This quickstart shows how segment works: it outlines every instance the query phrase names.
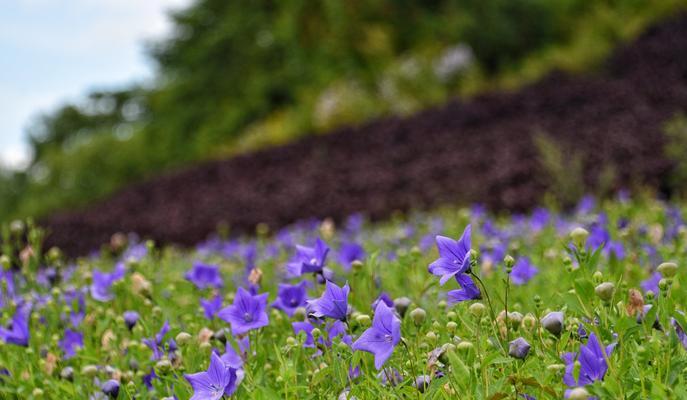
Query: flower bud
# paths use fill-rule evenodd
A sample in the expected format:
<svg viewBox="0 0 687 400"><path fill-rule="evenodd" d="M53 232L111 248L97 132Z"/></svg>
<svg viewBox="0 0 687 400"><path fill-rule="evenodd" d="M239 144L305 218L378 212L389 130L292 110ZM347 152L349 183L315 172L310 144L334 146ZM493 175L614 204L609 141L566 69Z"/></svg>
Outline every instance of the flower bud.
<svg viewBox="0 0 687 400"><path fill-rule="evenodd" d="M589 232L585 229L581 227L576 227L578 228L573 229L571 233L570 234L571 239L578 249L582 249L584 246L589 235Z"/></svg>
<svg viewBox="0 0 687 400"><path fill-rule="evenodd" d="M514 311L515 312L510 312L507 314L507 318L509 325L511 329L518 329L521 324L523 320L523 316L520 312Z"/></svg>
<svg viewBox="0 0 687 400"><path fill-rule="evenodd" d="M161 375L166 375L172 368L170 361L166 359L162 359L155 364L155 370L156 374Z"/></svg>
<svg viewBox="0 0 687 400"><path fill-rule="evenodd" d="M298 342L293 336L288 336L286 340L287 345L291 346L295 346L299 343Z"/></svg>
<svg viewBox="0 0 687 400"><path fill-rule="evenodd" d="M416 377L416 378L413 383L413 387L415 387L419 392L424 393L430 385L431 379L429 375L423 375Z"/></svg>
<svg viewBox="0 0 687 400"><path fill-rule="evenodd" d="M592 276L593 281L597 284L601 283L603 280L603 276L602 272L597 270L594 273Z"/></svg>
<svg viewBox="0 0 687 400"><path fill-rule="evenodd" d="M73 381L74 371L72 367L68 366L67 366L60 371L60 377L65 380L69 381Z"/></svg>
<svg viewBox="0 0 687 400"><path fill-rule="evenodd" d="M523 317L522 324L523 328L529 331L531 331L536 325L536 321L537 323L536 317L530 313L528 313Z"/></svg>
<svg viewBox="0 0 687 400"><path fill-rule="evenodd" d="M469 310L476 318L480 318L484 313L486 309L485 305L483 303L477 302L470 305Z"/></svg>
<svg viewBox="0 0 687 400"><path fill-rule="evenodd" d="M595 287L595 291L596 295L602 300L606 302L611 300L614 294L615 288L614 284L611 282L604 282Z"/></svg>
<svg viewBox="0 0 687 400"><path fill-rule="evenodd" d="M97 367L93 365L87 365L83 367L81 371L82 375L89 377L93 377L96 375L97 371Z"/></svg>
<svg viewBox="0 0 687 400"><path fill-rule="evenodd" d="M139 319L139 315L137 312L133 311L127 311L123 313L123 316L124 322L129 330L132 330L134 326L135 326Z"/></svg>
<svg viewBox="0 0 687 400"><path fill-rule="evenodd" d="M458 326L456 322L452 321L450 321L446 324L446 328L449 334L453 335L456 331Z"/></svg>
<svg viewBox="0 0 687 400"><path fill-rule="evenodd" d="M191 341L192 337L189 333L181 331L175 338L175 342L176 341L178 345L183 346L187 344Z"/></svg>
<svg viewBox="0 0 687 400"><path fill-rule="evenodd" d="M512 270L513 266L515 263L515 261L513 257L509 255L506 255L504 258L503 262L504 262L506 269L506 271L509 275Z"/></svg>
<svg viewBox="0 0 687 400"><path fill-rule="evenodd" d="M522 359L526 358L530 350L530 345L524 338L520 337L509 343L509 354L510 356L518 359Z"/></svg>
<svg viewBox="0 0 687 400"><path fill-rule="evenodd" d="M369 327L371 324L371 319L369 315L363 314L361 314L356 317L356 322L362 326L363 327Z"/></svg>
<svg viewBox="0 0 687 400"><path fill-rule="evenodd" d="M423 324L426 318L426 311L421 308L416 308L410 312L410 316L416 326L419 326Z"/></svg>
<svg viewBox="0 0 687 400"><path fill-rule="evenodd" d="M436 342L438 338L435 332L431 331L429 331L425 336L428 341L432 344L436 343Z"/></svg>
<svg viewBox="0 0 687 400"><path fill-rule="evenodd" d="M462 341L456 345L456 349L462 352L466 352L470 350L475 347L474 346L473 343L468 341Z"/></svg>
<svg viewBox="0 0 687 400"><path fill-rule="evenodd" d="M556 311L547 313L541 320L541 325L549 332L554 335L559 336L563 330L564 322L564 313L559 311Z"/></svg>
<svg viewBox="0 0 687 400"><path fill-rule="evenodd" d="M42 389L38 388L34 388L32 392L33 397L36 398L42 398L44 394L44 392Z"/></svg>
<svg viewBox="0 0 687 400"><path fill-rule="evenodd" d="M587 400L591 397L590 396L589 392L583 387L577 387L571 390L570 391L568 397L569 400Z"/></svg>
<svg viewBox="0 0 687 400"><path fill-rule="evenodd" d="M109 379L111 380L106 381L101 388L103 393L105 394L111 398L115 399L118 397L120 386L119 382L113 379Z"/></svg>
<svg viewBox="0 0 687 400"><path fill-rule="evenodd" d="M659 289L661 292L665 292L669 287L669 280L665 278L664 278L660 280L658 284Z"/></svg>
<svg viewBox="0 0 687 400"><path fill-rule="evenodd" d="M306 308L301 306L302 307L297 307L294 312L294 318L299 321L304 321L307 315L307 311Z"/></svg>
<svg viewBox="0 0 687 400"><path fill-rule="evenodd" d="M565 365L563 364L551 364L546 367L547 369L548 370L552 372L560 372L565 370Z"/></svg>
<svg viewBox="0 0 687 400"><path fill-rule="evenodd" d="M316 340L322 336L322 333L320 329L318 328L314 328L311 332L312 337Z"/></svg>

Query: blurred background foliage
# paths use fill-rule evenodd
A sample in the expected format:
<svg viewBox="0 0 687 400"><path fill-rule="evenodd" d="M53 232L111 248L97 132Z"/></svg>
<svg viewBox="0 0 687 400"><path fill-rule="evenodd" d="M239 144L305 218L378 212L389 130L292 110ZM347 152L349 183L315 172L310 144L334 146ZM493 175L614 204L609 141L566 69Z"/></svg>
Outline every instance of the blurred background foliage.
<svg viewBox="0 0 687 400"><path fill-rule="evenodd" d="M195 161L218 158L275 145L388 114L408 114L458 95L469 96L489 90L512 89L536 80L552 70L588 71L598 67L617 44L632 39L651 23L685 6L684 0L466 0L456 1L358 0L315 2L298 0L236 2L221 0L199 0L189 7L171 14L175 28L172 37L149 45L149 53L157 65L156 79L143 85L91 94L77 104L68 104L35 120L29 132L34 157L25 171L0 171L0 219L43 215L57 209L81 206L115 191L122 186Z"/></svg>

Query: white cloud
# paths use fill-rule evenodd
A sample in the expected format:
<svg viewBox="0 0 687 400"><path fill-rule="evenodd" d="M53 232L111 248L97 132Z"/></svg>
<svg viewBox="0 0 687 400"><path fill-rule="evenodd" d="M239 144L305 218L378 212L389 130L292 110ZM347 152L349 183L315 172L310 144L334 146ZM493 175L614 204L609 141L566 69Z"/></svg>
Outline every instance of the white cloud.
<svg viewBox="0 0 687 400"><path fill-rule="evenodd" d="M17 166L28 157L28 147L25 142L24 131L31 118L41 112L49 111L65 100L75 100L94 87L116 86L151 77L151 65L144 52L144 42L167 35L170 29L166 11L188 6L192 0L19 0L4 6L0 17L0 85L0 122L0 162Z"/></svg>

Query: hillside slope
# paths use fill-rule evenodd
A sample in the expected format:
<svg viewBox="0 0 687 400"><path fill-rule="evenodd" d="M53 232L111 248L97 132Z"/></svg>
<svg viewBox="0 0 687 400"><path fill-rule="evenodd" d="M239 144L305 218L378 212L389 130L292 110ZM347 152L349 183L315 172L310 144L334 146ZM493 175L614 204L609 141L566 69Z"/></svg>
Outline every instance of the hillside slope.
<svg viewBox="0 0 687 400"><path fill-rule="evenodd" d="M406 118L387 118L321 136L311 136L292 144L222 161L206 163L124 189L107 200L78 211L59 213L40 222L52 232L47 243L59 246L70 254L83 254L108 241L112 232L134 232L166 243L193 244L207 237L221 220L230 224L234 232L252 231L259 221L277 227L308 217L332 217L340 219L353 212L363 212L376 219L389 215L392 211L450 203L467 204L478 201L493 208L526 209L535 205L546 188L532 139L535 132L545 132L563 146L584 153L588 181L592 183L604 164L617 167L619 187L638 182L661 188L671 164L663 155L662 125L680 110L687 110L687 16L682 16L655 26L631 44L617 51L603 72L590 76L569 76L557 73L517 92L488 94L466 102L457 100Z"/></svg>

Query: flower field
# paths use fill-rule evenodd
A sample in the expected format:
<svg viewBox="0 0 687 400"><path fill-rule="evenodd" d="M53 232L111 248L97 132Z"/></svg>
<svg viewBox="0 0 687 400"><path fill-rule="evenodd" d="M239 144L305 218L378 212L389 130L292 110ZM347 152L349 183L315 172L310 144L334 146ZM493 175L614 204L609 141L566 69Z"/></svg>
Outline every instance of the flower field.
<svg viewBox="0 0 687 400"><path fill-rule="evenodd" d="M117 234L107 246L85 258L69 261L56 249L42 249L43 232L30 224L14 223L4 228L0 285L0 399L218 399L223 398L286 399L330 398L347 399L552 399L687 398L687 296L683 287L687 232L680 205L620 195L615 200L599 203L586 196L572 213L540 208L527 215L490 215L481 206L399 215L384 223L372 223L354 215L337 227L331 220L302 222L275 232L259 225L256 235L234 239L219 235L190 249L160 246Z"/></svg>

